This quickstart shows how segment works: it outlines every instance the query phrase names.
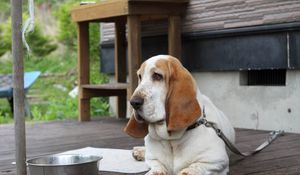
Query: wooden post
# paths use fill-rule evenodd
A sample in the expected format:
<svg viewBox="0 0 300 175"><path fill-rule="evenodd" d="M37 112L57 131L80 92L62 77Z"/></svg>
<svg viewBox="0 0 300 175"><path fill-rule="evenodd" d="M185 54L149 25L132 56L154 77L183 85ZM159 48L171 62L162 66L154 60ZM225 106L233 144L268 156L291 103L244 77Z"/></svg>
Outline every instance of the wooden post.
<svg viewBox="0 0 300 175"><path fill-rule="evenodd" d="M87 22L81 22L83 23L78 23L78 28L77 32L78 40L78 68L79 78L78 76L79 82L79 97L78 95L79 101L79 120L82 121L89 121L90 119L90 101L89 97L85 97L84 94L83 90L82 85L89 84L90 63L89 60L89 23Z"/></svg>
<svg viewBox="0 0 300 175"><path fill-rule="evenodd" d="M24 108L25 106L24 101L25 97L24 88L24 77L23 56L22 33L21 34L22 22L22 0L11 0L12 7L11 13L12 43L13 68L13 87L14 109L15 131L15 145L16 149L15 153L16 161L16 175L27 175L26 160L26 149L25 116L25 112Z"/></svg>
<svg viewBox="0 0 300 175"><path fill-rule="evenodd" d="M141 63L141 24L140 17L138 16L128 16L127 18L128 32L128 63L129 79L128 98L129 100L138 84L138 80L136 75L136 71L137 71Z"/></svg>
<svg viewBox="0 0 300 175"><path fill-rule="evenodd" d="M126 83L126 19L118 20L115 23L115 72L115 80L119 83ZM117 117L120 118L126 118L127 103L127 99L126 95L122 96L118 96L117 99Z"/></svg>
<svg viewBox="0 0 300 175"><path fill-rule="evenodd" d="M171 55L179 59L181 59L181 21L180 16L170 16L169 18L168 35L168 49L169 55Z"/></svg>

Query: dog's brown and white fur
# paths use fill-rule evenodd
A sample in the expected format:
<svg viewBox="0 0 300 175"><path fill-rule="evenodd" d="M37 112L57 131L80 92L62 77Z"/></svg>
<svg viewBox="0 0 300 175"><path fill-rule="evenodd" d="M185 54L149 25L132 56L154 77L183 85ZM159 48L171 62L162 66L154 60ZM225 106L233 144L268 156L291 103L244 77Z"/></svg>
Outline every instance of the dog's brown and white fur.
<svg viewBox="0 0 300 175"><path fill-rule="evenodd" d="M159 55L150 58L143 63L137 73L139 80L139 84L135 91L130 101L134 109L133 114L125 128L125 132L134 137L145 137L145 160L151 169L146 175L220 175L227 174L229 161L224 142L219 138L213 129L202 125L190 130L185 130L191 125L197 121L202 115L203 106L205 106L205 112L208 120L215 123L224 133L228 137L230 141L234 143L235 137L234 129L225 115L212 103L210 99L201 93L197 86L195 81L191 75L181 64L176 58L166 55Z"/></svg>

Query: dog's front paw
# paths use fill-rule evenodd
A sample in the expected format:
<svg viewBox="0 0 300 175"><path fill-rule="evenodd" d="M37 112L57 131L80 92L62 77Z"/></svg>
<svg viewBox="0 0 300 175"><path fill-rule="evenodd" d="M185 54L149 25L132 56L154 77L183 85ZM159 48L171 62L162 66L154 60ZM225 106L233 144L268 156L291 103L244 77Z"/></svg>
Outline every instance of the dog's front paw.
<svg viewBox="0 0 300 175"><path fill-rule="evenodd" d="M135 146L137 147L133 147L132 153L132 157L133 156L135 160L140 161L144 161L145 159L145 147L141 146Z"/></svg>
<svg viewBox="0 0 300 175"><path fill-rule="evenodd" d="M194 168L186 168L182 170L178 175L202 175L202 173L200 172L198 172L200 171Z"/></svg>
<svg viewBox="0 0 300 175"><path fill-rule="evenodd" d="M150 170L149 172L144 175L167 175L167 173L165 171L161 170Z"/></svg>

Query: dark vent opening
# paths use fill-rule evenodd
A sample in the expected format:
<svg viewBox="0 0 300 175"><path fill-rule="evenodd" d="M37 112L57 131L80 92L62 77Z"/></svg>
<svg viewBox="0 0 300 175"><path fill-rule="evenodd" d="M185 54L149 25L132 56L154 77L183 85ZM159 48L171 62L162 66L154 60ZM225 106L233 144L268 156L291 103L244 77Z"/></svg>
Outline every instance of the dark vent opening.
<svg viewBox="0 0 300 175"><path fill-rule="evenodd" d="M241 85L256 86L285 86L286 84L286 70L284 69L278 69L274 70L253 70L245 71L241 72L240 77L240 83Z"/></svg>

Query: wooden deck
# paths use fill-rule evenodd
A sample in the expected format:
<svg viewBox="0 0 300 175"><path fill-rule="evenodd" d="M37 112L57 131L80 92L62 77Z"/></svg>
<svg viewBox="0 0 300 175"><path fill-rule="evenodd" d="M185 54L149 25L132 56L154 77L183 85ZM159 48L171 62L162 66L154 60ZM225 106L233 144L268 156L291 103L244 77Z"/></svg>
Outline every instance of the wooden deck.
<svg viewBox="0 0 300 175"><path fill-rule="evenodd" d="M134 146L143 145L143 140L130 138L121 131L127 121L113 118L102 118L89 122L65 121L58 121L42 123L27 123L27 156L30 157L56 153L89 146L107 148L117 148L130 149ZM288 134L278 139L270 146L256 155L243 160L239 157L235 155L231 157L230 175L242 175L246 174L265 175L300 175L300 134ZM0 125L0 175L15 175L15 166L11 164L14 160L14 126L10 124L8 125ZM236 129L237 133L237 146L243 150L251 150L264 140L268 132L264 131L259 131L240 129ZM101 175L116 175L119 173L113 173L101 172Z"/></svg>

